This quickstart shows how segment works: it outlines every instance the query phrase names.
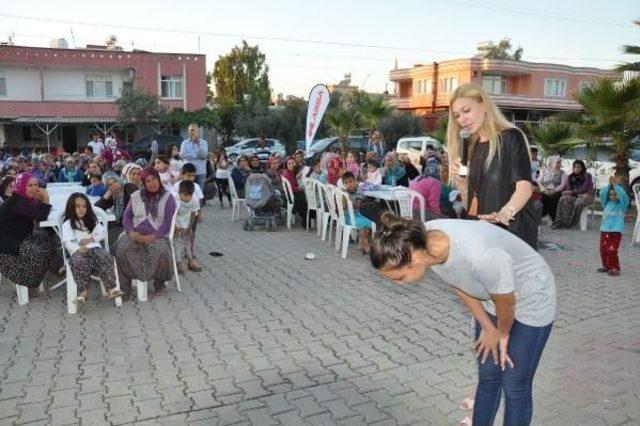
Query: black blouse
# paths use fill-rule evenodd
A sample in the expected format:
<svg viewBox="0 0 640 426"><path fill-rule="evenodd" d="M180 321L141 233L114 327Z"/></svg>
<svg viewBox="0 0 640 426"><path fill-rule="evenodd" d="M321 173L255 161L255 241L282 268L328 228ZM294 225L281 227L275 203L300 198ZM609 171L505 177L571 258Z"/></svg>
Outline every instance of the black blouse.
<svg viewBox="0 0 640 426"><path fill-rule="evenodd" d="M478 198L478 214L488 214L499 211L507 204L514 192L518 181L531 181L531 165L528 150L522 133L517 129L505 129L500 135L500 143L498 151L487 169L485 163L489 149L489 143L476 143L471 156L469 166L469 173L468 198L470 204L475 191ZM535 218L533 202L529 200L521 211L517 214L507 229L537 250L538 226Z"/></svg>
<svg viewBox="0 0 640 426"><path fill-rule="evenodd" d="M0 253L18 255L21 243L33 232L34 225L34 221L43 221L47 219L51 209L51 205L42 203L38 201L32 202L16 194L14 194L0 206Z"/></svg>

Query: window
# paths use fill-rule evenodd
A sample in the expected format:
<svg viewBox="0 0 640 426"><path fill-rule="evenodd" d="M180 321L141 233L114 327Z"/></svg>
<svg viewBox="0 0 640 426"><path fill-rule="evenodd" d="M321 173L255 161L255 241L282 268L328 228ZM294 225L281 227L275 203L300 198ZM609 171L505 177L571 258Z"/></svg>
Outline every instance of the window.
<svg viewBox="0 0 640 426"><path fill-rule="evenodd" d="M565 79L545 78L545 96L550 97L566 97L566 86L567 82Z"/></svg>
<svg viewBox="0 0 640 426"><path fill-rule="evenodd" d="M458 86L458 77L448 77L450 78L446 78L440 79L440 92L443 93L449 93L454 91Z"/></svg>
<svg viewBox="0 0 640 426"><path fill-rule="evenodd" d="M415 151L420 152L422 151L422 141L411 141L409 142L410 146L410 149Z"/></svg>
<svg viewBox="0 0 640 426"><path fill-rule="evenodd" d="M86 94L88 98L106 98L114 96L113 91L113 84L111 76L93 75L95 76L86 76Z"/></svg>
<svg viewBox="0 0 640 426"><path fill-rule="evenodd" d="M6 83L6 79L4 75L5 74L0 73L0 96L7 96Z"/></svg>
<svg viewBox="0 0 640 426"><path fill-rule="evenodd" d="M123 81L122 92L123 93L133 90L133 82L131 81Z"/></svg>
<svg viewBox="0 0 640 426"><path fill-rule="evenodd" d="M485 91L489 94L499 95L505 93L506 84L506 80L501 76L486 75L482 77L482 86Z"/></svg>
<svg viewBox="0 0 640 426"><path fill-rule="evenodd" d="M181 99L183 95L182 80L182 76L161 76L161 98L177 99Z"/></svg>

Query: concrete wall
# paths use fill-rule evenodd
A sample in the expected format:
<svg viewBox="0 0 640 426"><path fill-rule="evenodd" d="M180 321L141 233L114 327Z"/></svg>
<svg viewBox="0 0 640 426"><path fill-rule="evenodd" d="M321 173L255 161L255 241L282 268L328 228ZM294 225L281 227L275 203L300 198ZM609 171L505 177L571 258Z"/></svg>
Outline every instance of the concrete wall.
<svg viewBox="0 0 640 426"><path fill-rule="evenodd" d="M39 67L25 66L13 66L5 64L0 64L0 74L5 78L7 95L0 98L0 100L5 101L19 100L20 101L41 101L41 76Z"/></svg>
<svg viewBox="0 0 640 426"><path fill-rule="evenodd" d="M101 102L108 101L114 102L121 94L124 81L129 81L128 70L100 69L84 69L62 68L46 68L44 72L44 100L63 101ZM112 96L105 98L87 98L86 81L92 76L104 76L109 78L112 82Z"/></svg>

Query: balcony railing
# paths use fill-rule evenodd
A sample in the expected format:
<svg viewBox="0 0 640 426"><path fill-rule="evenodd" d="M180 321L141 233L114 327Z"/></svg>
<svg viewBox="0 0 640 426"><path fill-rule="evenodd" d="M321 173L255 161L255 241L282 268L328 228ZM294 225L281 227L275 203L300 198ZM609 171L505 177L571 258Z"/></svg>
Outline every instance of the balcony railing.
<svg viewBox="0 0 640 426"><path fill-rule="evenodd" d="M411 98L407 97L403 98L396 97L394 98L390 98L389 100L389 104L394 107L399 109L403 109L410 108L411 106Z"/></svg>

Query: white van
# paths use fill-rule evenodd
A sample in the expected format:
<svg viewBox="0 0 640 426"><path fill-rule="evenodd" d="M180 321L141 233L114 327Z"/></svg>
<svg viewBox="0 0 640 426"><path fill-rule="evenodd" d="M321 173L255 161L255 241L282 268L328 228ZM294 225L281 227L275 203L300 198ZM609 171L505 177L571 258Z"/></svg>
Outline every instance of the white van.
<svg viewBox="0 0 640 426"><path fill-rule="evenodd" d="M405 154L409 157L411 162L419 169L420 164L420 160L425 151L427 146L430 145L435 150L442 148L442 144L437 140L428 136L414 136L410 137L404 137L398 140L396 148L397 155Z"/></svg>

